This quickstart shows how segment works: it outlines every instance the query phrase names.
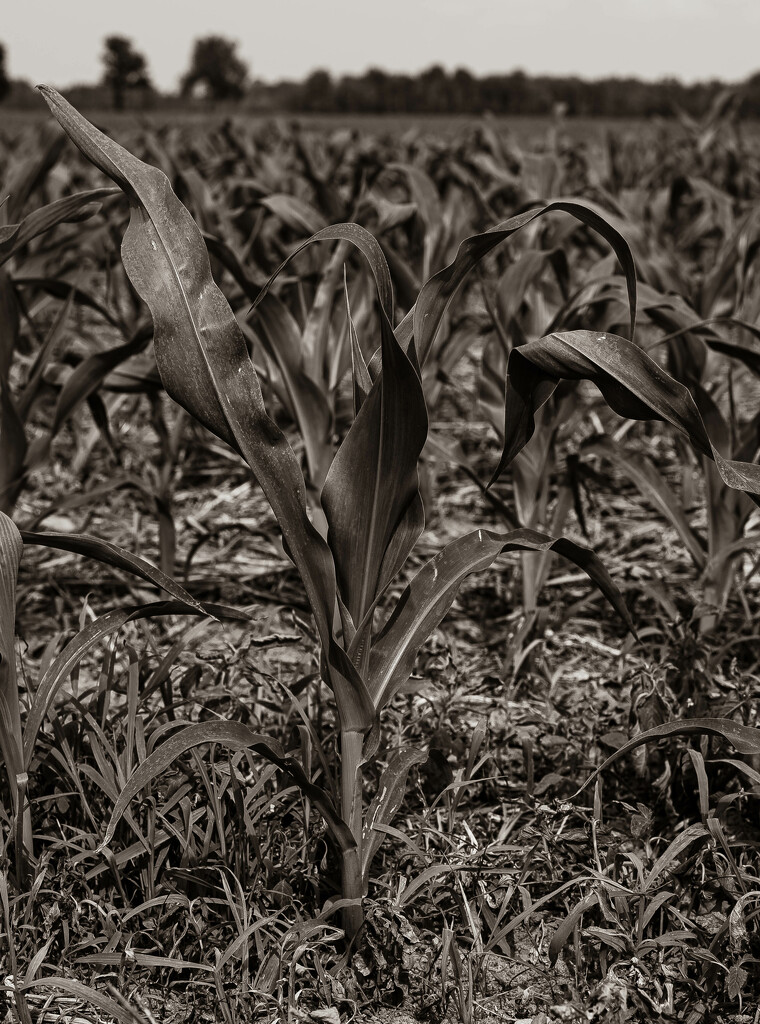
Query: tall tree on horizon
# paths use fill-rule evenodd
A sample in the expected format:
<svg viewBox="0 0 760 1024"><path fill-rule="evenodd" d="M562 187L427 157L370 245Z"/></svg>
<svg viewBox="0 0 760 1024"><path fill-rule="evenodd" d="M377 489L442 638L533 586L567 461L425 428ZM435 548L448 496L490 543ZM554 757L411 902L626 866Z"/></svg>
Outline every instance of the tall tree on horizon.
<svg viewBox="0 0 760 1024"><path fill-rule="evenodd" d="M112 92L114 109L120 110L124 108L126 95L129 90L136 89L150 90L152 87L148 71L146 58L134 48L132 41L125 37L114 35L106 38L104 44L103 62L105 67L103 82Z"/></svg>
<svg viewBox="0 0 760 1024"><path fill-rule="evenodd" d="M0 43L0 103L9 95L11 88L11 84L7 74L6 63L6 49L3 43Z"/></svg>
<svg viewBox="0 0 760 1024"><path fill-rule="evenodd" d="M190 67L182 79L181 91L184 96L191 95L199 84L205 89L206 95L214 101L233 100L240 100L246 91L249 70L247 65L236 53L237 43L220 36L212 35L195 40Z"/></svg>

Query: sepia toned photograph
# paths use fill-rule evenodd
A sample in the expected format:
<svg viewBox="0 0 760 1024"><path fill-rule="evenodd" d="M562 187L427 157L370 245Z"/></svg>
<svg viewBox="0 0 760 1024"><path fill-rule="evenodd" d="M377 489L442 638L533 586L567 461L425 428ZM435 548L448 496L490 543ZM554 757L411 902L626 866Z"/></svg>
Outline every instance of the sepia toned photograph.
<svg viewBox="0 0 760 1024"><path fill-rule="evenodd" d="M2 8L0 58L0 1022L18 1024L760 1024L760 5L754 0L470 0L248 2L29 0Z"/></svg>

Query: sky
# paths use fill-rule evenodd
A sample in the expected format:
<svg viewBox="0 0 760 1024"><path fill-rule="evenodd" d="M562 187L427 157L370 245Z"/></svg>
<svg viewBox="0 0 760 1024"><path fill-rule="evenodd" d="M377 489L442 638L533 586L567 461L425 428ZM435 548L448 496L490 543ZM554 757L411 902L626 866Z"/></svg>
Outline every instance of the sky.
<svg viewBox="0 0 760 1024"><path fill-rule="evenodd" d="M371 67L412 74L438 62L450 71L462 66L479 75L522 69L528 73L575 74L589 78L633 75L650 80L672 75L686 82L716 78L735 83L760 69L760 0L371 0L123 0L0 0L0 42L5 43L9 76L61 87L100 79L103 38L113 34L128 36L146 57L154 84L163 91L174 90L189 63L194 39L208 34L222 35L238 42L238 51L256 77L271 82L286 78L300 78L321 67L334 74L361 73Z"/></svg>

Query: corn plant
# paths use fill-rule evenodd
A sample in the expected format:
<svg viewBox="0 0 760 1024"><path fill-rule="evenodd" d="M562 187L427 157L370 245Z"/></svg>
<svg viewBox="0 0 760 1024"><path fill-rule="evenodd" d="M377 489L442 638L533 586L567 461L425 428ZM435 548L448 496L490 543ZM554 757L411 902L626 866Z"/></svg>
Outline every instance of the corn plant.
<svg viewBox="0 0 760 1024"><path fill-rule="evenodd" d="M301 765L269 739L238 723L223 721L189 725L167 740L133 772L115 806L102 843L108 845L133 796L184 752L200 744L217 742L234 749L252 749L274 763L301 787L322 814L342 857L343 922L348 936L354 938L363 920L362 904L372 859L382 840L381 826L387 824L402 800L408 770L425 756L416 748L403 748L390 759L371 805L364 807L363 765L378 753L380 713L411 673L418 650L449 609L464 578L487 567L504 551L553 549L581 566L630 625L623 601L595 554L569 540L522 529L503 535L477 529L442 548L409 583L378 633L373 629L377 610L424 527L416 467L427 436L427 417L420 371L458 286L485 254L537 217L563 209L604 233L624 262L633 301L636 292L630 255L624 241L596 215L577 204L556 202L525 213L463 243L453 263L426 282L414 307L394 331L391 279L377 240L355 223L324 228L309 241L343 240L357 247L371 266L379 301L380 345L368 364L356 358L353 371L356 417L331 465L320 496L327 524L326 538L315 527L307 513L304 477L287 439L266 412L258 377L239 325L213 279L200 230L169 187L165 174L142 162L95 129L55 91L43 87L43 96L68 135L88 158L123 189L130 202L131 220L122 244L122 259L131 281L152 311L156 362L168 394L241 455L257 479L278 520L287 551L301 577L320 640L322 675L334 694L340 737L338 801L310 780Z"/></svg>
<svg viewBox="0 0 760 1024"><path fill-rule="evenodd" d="M15 396L11 376L19 335L20 323L18 282L32 280L23 276L23 267L14 269L10 274L6 266L25 251L30 242L61 224L85 220L99 211L102 201L115 193L115 189L99 188L65 197L31 213L18 222L0 227L0 431L4 452L0 470L0 510L11 511L23 486L25 477L32 465L39 461L40 451L31 452L25 429L25 424L40 392L47 363L60 344L66 321L78 290L73 286L63 290L65 301L42 343L37 356L29 368L24 385ZM56 433L73 407L86 397L83 393L56 417L52 433Z"/></svg>
<svg viewBox="0 0 760 1024"><path fill-rule="evenodd" d="M755 459L758 451L757 429L758 413L747 409L742 396L751 389L751 379L760 373L759 331L751 322L731 314L702 320L683 298L663 294L647 284L639 289L644 323L653 337L646 347L666 347L666 368L688 391L720 456L747 464ZM704 485L707 525L705 537L691 525L691 513L695 503L694 457L680 435L676 433L676 447L680 456L681 492L676 492L648 456L630 451L615 438L591 437L581 447L585 455L593 454L613 464L669 522L679 536L701 578L706 609L699 621L700 633L713 631L722 616L735 581L737 559L757 542L756 533L746 531L757 501L724 480L717 463L698 448L696 465ZM605 315L614 321L624 312L619 282L609 281L599 290L599 297L612 297L612 304ZM733 373L738 363L742 376Z"/></svg>

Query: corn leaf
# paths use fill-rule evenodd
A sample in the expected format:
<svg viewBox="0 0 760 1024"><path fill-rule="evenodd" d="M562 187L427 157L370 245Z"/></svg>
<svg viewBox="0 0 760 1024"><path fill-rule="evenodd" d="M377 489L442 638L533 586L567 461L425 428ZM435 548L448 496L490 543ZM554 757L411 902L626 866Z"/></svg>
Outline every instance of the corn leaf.
<svg viewBox="0 0 760 1024"><path fill-rule="evenodd" d="M49 453L52 441L66 421L81 404L97 398L96 393L109 373L136 354L144 350L152 337L152 330L140 330L130 341L101 352L96 352L82 360L67 378L58 396L53 416L53 421L48 432L37 438L30 447L28 465L32 467L45 460Z"/></svg>
<svg viewBox="0 0 760 1024"><path fill-rule="evenodd" d="M417 464L427 436L427 414L421 381L414 360L413 348L408 356L397 342L388 318L381 310L382 371L360 409L329 470L322 494L322 503L329 526L328 540L332 549L342 597L357 628L377 598L400 568L424 527L424 516L419 490Z"/></svg>
<svg viewBox="0 0 760 1024"><path fill-rule="evenodd" d="M109 542L85 534L59 534L22 531L21 535L24 543L49 547L70 552L88 557L125 571L159 587L180 601L190 606L200 613L205 614L204 607L173 579L145 559Z"/></svg>
<svg viewBox="0 0 760 1024"><path fill-rule="evenodd" d="M13 508L22 484L24 466L27 450L27 443L23 425L12 397L6 380L0 376L0 450L3 454L0 458L0 511L10 512Z"/></svg>
<svg viewBox="0 0 760 1024"><path fill-rule="evenodd" d="M590 786L606 770L631 751L651 741L678 735L715 735L723 738L742 754L760 754L760 729L744 725L725 718L694 718L664 723L639 734L621 746L593 772L573 796L577 796Z"/></svg>
<svg viewBox="0 0 760 1024"><path fill-rule="evenodd" d="M419 649L450 608L464 579L474 572L488 568L500 554L510 551L533 551L554 550L577 565L589 576L621 616L630 630L634 631L630 616L620 594L597 556L591 551L564 538L557 539L528 529L519 529L507 534L497 534L484 530L477 530L448 544L424 565L404 591L387 623L372 647L368 685L376 707L381 708L387 704L401 685L410 677Z"/></svg>
<svg viewBox="0 0 760 1024"><path fill-rule="evenodd" d="M121 325L117 317L101 302L92 294L82 287L73 284L69 281L51 277L42 277L20 274L14 274L14 283L17 288L26 288L42 291L54 298L65 301L73 294L73 302L96 312L109 324L121 330Z"/></svg>
<svg viewBox="0 0 760 1024"><path fill-rule="evenodd" d="M0 269L0 453L0 511L11 513L21 486L23 470L27 448L22 416L10 390L10 370L18 338L19 324L18 309L13 285L6 272Z"/></svg>
<svg viewBox="0 0 760 1024"><path fill-rule="evenodd" d="M616 253L625 273L630 309L630 331L633 338L636 313L636 279L633 258L629 247L623 236L598 213L579 203L562 200L549 203L536 209L524 212L482 233L466 239L460 244L455 260L425 283L413 310L413 332L420 364L424 365L430 353L442 319L460 285L476 264L498 245L519 230L545 214L557 211L566 212L595 230L608 241ZM399 339L403 345L408 329L408 325Z"/></svg>
<svg viewBox="0 0 760 1024"><path fill-rule="evenodd" d="M286 387L293 415L303 439L310 479L314 483L322 484L332 457L332 414L325 396L316 382L303 371L303 355L300 332L297 323L288 309L277 297L269 292L255 307L259 329L257 333L263 349L278 368Z"/></svg>
<svg viewBox="0 0 760 1024"><path fill-rule="evenodd" d="M427 434L427 415L413 347L407 354L399 344L392 329L393 299L391 278L385 258L377 240L361 226L351 223L329 226L302 244L282 263L252 308L261 304L272 281L305 246L317 241L338 240L349 242L361 250L373 273L380 303L382 371L331 465L322 493L322 503L330 528L328 539L334 560L341 596L356 626L372 608L376 597L393 578L422 530L425 521L418 489L417 462Z"/></svg>
<svg viewBox="0 0 760 1024"><path fill-rule="evenodd" d="M23 549L23 543L18 530L10 518L0 511L0 750L8 775L10 787L15 799L17 789L16 776L24 771L21 741L22 736L17 682L14 638L15 626L17 572Z"/></svg>
<svg viewBox="0 0 760 1024"><path fill-rule="evenodd" d="M305 232L311 235L325 227L325 217L310 204L296 196L285 193L272 193L259 199L260 204L277 216L291 229L300 232Z"/></svg>
<svg viewBox="0 0 760 1024"><path fill-rule="evenodd" d="M97 213L101 207L101 200L117 194L119 190L110 187L89 190L65 197L54 202L31 213L19 223L0 227L0 266L13 256L15 252L34 238L63 222L77 222L87 219Z"/></svg>
<svg viewBox="0 0 760 1024"><path fill-rule="evenodd" d="M336 600L334 567L328 546L307 517L304 479L295 456L283 433L266 413L259 381L241 330L227 302L211 276L208 253L197 225L173 192L164 173L138 159L96 129L54 90L41 87L42 93L62 127L87 158L124 190L130 201L130 222L122 244L122 258L127 274L153 315L156 362L167 392L202 423L241 454L257 478L278 520L288 551L300 573L331 670L330 677L343 722L361 730L370 727L372 712L366 689L332 633Z"/></svg>
<svg viewBox="0 0 760 1024"><path fill-rule="evenodd" d="M354 408L354 419L371 390L373 382L360 345L356 328L351 312L347 282L344 274L344 293L349 334L350 339Z"/></svg>
<svg viewBox="0 0 760 1024"><path fill-rule="evenodd" d="M689 390L671 377L635 344L619 336L585 331L552 334L512 350L508 361L505 407L505 446L491 481L492 485L534 434L535 413L552 394L561 380L590 380L597 386L612 410L627 418L645 420L661 420L671 424L688 438L697 451L714 461L723 480L729 487L760 495L760 466L724 458L711 441L699 411Z"/></svg>
<svg viewBox="0 0 760 1024"><path fill-rule="evenodd" d="M99 848L101 852L112 840L117 825L135 796L158 777L186 752L198 746L210 743L218 743L232 750L252 749L281 769L304 793L321 812L330 831L342 850L352 850L356 844L347 825L339 816L328 794L309 780L302 766L292 757L286 754L276 742L254 732L248 727L238 722L208 721L195 725L187 726L172 735L153 751L133 772L115 803L103 840Z"/></svg>

